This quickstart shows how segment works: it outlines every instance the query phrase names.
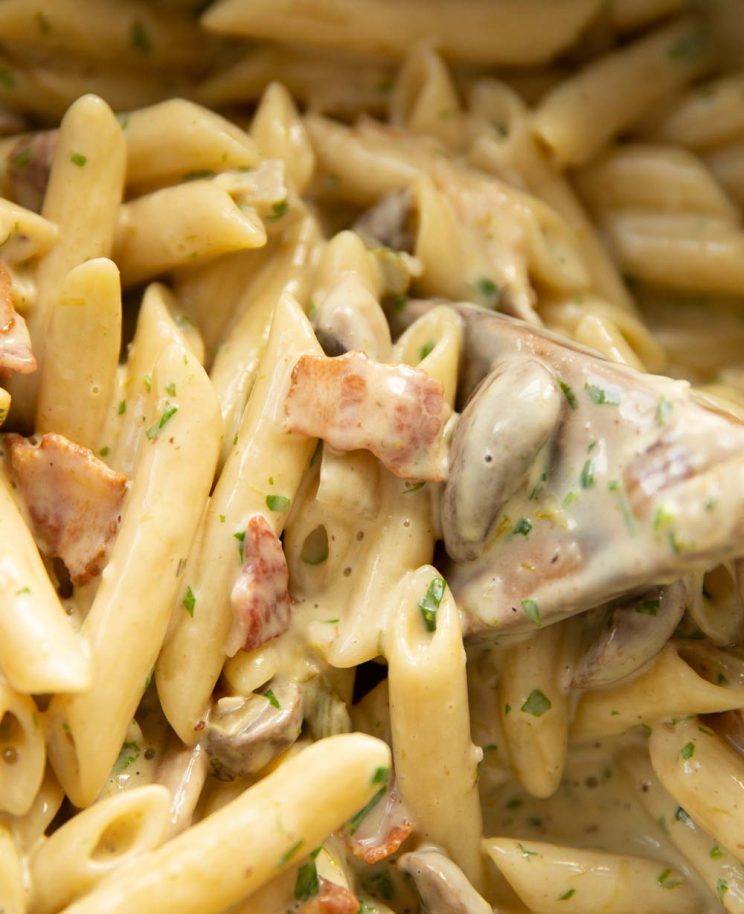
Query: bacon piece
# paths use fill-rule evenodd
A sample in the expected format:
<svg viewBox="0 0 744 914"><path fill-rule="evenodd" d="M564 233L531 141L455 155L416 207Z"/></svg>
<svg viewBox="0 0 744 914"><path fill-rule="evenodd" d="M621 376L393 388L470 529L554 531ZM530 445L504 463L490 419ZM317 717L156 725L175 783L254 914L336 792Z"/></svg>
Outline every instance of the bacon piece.
<svg viewBox="0 0 744 914"><path fill-rule="evenodd" d="M13 200L27 209L40 213L42 208L58 138L58 130L49 130L22 137L10 150L7 155L7 179Z"/></svg>
<svg viewBox="0 0 744 914"><path fill-rule="evenodd" d="M355 857L370 865L376 864L395 853L412 833L413 827L408 811L401 798L393 776L388 785L382 787L376 796L364 810L360 820L358 815L355 827L350 824L346 832L346 842Z"/></svg>
<svg viewBox="0 0 744 914"><path fill-rule="evenodd" d="M319 883L320 887L318 895L302 904L298 909L298 914L357 914L361 903L351 891L320 876Z"/></svg>
<svg viewBox="0 0 744 914"><path fill-rule="evenodd" d="M238 649L253 650L284 633L290 625L291 606L288 588L288 569L281 543L264 516L257 514L250 517L242 544L243 566L231 594L231 603L233 614L233 623L226 647L227 656L233 656Z"/></svg>
<svg viewBox="0 0 744 914"><path fill-rule="evenodd" d="M14 311L11 276L5 264L0 261L0 376L13 371L22 374L35 372L37 365L36 360L32 352L30 339L24 319Z"/></svg>
<svg viewBox="0 0 744 914"><path fill-rule="evenodd" d="M440 481L446 479L446 451L443 438L444 428L451 411L444 398L443 386L420 370L401 364L393 366L372 361L361 352L353 351L337 358L302 356L294 366L286 403L287 427L292 431L320 438L339 451L366 449L370 451L395 475L405 479Z"/></svg>
<svg viewBox="0 0 744 914"><path fill-rule="evenodd" d="M44 554L63 559L74 585L84 584L102 571L121 518L121 506L126 491L127 477L110 469L89 450L74 443L59 434L47 433L36 443L17 435L8 435L6 440L11 466L33 522L38 543Z"/></svg>

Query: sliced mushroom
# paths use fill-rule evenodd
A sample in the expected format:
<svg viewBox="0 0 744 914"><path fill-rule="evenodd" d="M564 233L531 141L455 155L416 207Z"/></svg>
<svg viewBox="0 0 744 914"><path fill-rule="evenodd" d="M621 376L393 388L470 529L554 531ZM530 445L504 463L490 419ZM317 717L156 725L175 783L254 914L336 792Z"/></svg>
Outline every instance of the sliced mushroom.
<svg viewBox="0 0 744 914"><path fill-rule="evenodd" d="M372 207L361 214L354 224L354 229L368 244L379 245L395 250L411 253L414 247L414 234L409 222L413 202L411 193L408 189L394 192L384 197Z"/></svg>
<svg viewBox="0 0 744 914"><path fill-rule="evenodd" d="M516 357L501 364L485 381L464 410L453 439L450 458L451 468L442 504L445 543L449 555L460 561L474 559L481 550L504 502L523 484L536 457L554 431L561 411L563 399L555 379L548 369L538 361Z"/></svg>
<svg viewBox="0 0 744 914"><path fill-rule="evenodd" d="M641 373L543 330L467 305L456 305L466 324L463 387L466 402L486 375L517 357L538 362L551 374L562 395L562 408L551 438L535 458L522 483L504 500L490 536L475 559L463 562L456 546L446 576L459 605L465 608L469 632L494 627L528 628L596 607L627 593L638 593L744 554L744 422L694 393L686 382ZM445 543L458 542L460 521L450 513L443 517ZM506 406L494 399L493 422L499 421ZM466 472L451 461L450 475ZM510 399L524 395L514 387Z"/></svg>
<svg viewBox="0 0 744 914"><path fill-rule="evenodd" d="M38 132L21 138L7 153L7 179L13 200L27 209L40 213L42 208L58 138L58 130Z"/></svg>
<svg viewBox="0 0 744 914"><path fill-rule="evenodd" d="M631 599L623 598L605 607L601 607L583 614L579 621L583 633L584 649L574 666L571 686L579 689L598 688L631 676L656 656L672 635L689 602L689 591L686 581L680 580L669 585L655 588Z"/></svg>
<svg viewBox="0 0 744 914"><path fill-rule="evenodd" d="M404 854L398 860L398 867L413 877L417 889L428 914L493 914L493 909L472 886L460 868L445 855L434 847L424 846L415 851Z"/></svg>
<svg viewBox="0 0 744 914"><path fill-rule="evenodd" d="M299 736L303 715L301 690L294 682L276 683L264 694L253 694L246 698L234 697L219 699L205 727L204 744L209 755L212 772L219 779L228 780L252 774L262 769L280 753L291 746Z"/></svg>

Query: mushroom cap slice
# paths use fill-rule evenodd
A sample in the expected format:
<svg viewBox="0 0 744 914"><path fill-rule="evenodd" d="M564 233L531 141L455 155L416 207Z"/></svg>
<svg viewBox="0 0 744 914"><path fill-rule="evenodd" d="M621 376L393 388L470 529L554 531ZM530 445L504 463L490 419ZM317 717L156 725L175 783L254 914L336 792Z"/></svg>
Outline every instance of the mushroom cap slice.
<svg viewBox="0 0 744 914"><path fill-rule="evenodd" d="M204 744L210 759L212 773L221 780L230 780L257 772L295 742L299 735L303 718L301 690L295 682L272 685L272 690L265 695L253 694L244 699L229 698L218 701L206 725L204 739Z"/></svg>
<svg viewBox="0 0 744 914"><path fill-rule="evenodd" d="M459 561L473 559L479 554L504 502L523 484L537 455L553 432L561 412L562 396L554 377L544 365L530 358L515 357L500 364L484 381L466 407L457 426L450 451L450 470L442 504L444 537L448 554Z"/></svg>
<svg viewBox="0 0 744 914"><path fill-rule="evenodd" d="M571 687L582 689L593 689L615 683L636 673L657 655L672 635L688 604L689 592L686 581L679 580L669 585L657 587L632 598L623 598L605 607L600 607L583 614L580 619L584 643L583 651L573 667Z"/></svg>
<svg viewBox="0 0 744 914"><path fill-rule="evenodd" d="M460 868L443 853L433 847L423 846L415 851L404 854L398 859L398 867L412 876L428 914L493 914L493 909L476 891Z"/></svg>

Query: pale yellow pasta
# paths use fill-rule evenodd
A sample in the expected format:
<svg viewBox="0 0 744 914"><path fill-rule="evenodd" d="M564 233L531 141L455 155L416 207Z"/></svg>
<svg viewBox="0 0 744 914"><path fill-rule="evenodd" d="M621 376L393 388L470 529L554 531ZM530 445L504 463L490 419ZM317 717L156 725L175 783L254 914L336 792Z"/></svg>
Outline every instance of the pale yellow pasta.
<svg viewBox="0 0 744 914"><path fill-rule="evenodd" d="M683 719L657 724L654 728L649 741L649 754L654 771L665 788L695 821L727 849L740 861L744 863L744 851L741 846L742 810L742 793L744 789L744 762L739 754L725 743L692 715Z"/></svg>
<svg viewBox="0 0 744 914"><path fill-rule="evenodd" d="M294 887L296 879L296 874L290 870L276 877L242 901L227 909L226 914L274 914L278 911L290 908L294 901Z"/></svg>
<svg viewBox="0 0 744 914"><path fill-rule="evenodd" d="M526 65L544 62L570 44L598 7L595 0L565 0L552 16L551 29L540 28L539 23L549 8L543 0L506 0L498 5L484 4L463 5L455 0L435 0L427 5L391 0L326 0L320 3L261 0L252 4L249 11L240 0L222 0L210 8L203 18L204 25L214 30L313 46L402 57L415 39L427 35L449 58L490 63Z"/></svg>
<svg viewBox="0 0 744 914"><path fill-rule="evenodd" d="M231 624L230 592L241 565L236 533L244 532L252 514L263 514L277 535L283 530L286 514L271 510L266 503L268 494L280 494L292 501L314 447L314 440L287 432L283 426L284 400L293 366L301 355L321 351L309 324L296 301L287 295L281 298L275 310L269 338L238 433L203 520L202 537L189 556L180 580L180 590L190 587L196 600L193 615L183 609L179 595L176 621L160 655L156 676L158 691L168 721L184 742L192 743L197 735L193 729L204 713L227 653L227 639Z"/></svg>
<svg viewBox="0 0 744 914"><path fill-rule="evenodd" d="M121 335L121 292L118 269L112 261L104 258L96 258L73 268L63 281L56 301L53 305L47 333L47 345L39 391L35 429L40 433L51 431L61 434L85 447L95 448L102 432L107 410L115 387Z"/></svg>
<svg viewBox="0 0 744 914"><path fill-rule="evenodd" d="M149 785L120 793L99 801L64 824L34 850L30 860L32 891L29 903L29 914L53 914L87 893L119 868L159 846L167 835L169 794L165 787Z"/></svg>
<svg viewBox="0 0 744 914"><path fill-rule="evenodd" d="M210 375L220 403L224 433L220 462L226 461L240 428L243 412L255 381L260 362L266 347L272 320L278 302L283 294L291 294L303 307L309 294L311 276L320 241L318 226L314 216L302 212L297 220L289 223L282 233L275 255L265 261L245 288L234 310L240 316L224 338L216 354Z"/></svg>
<svg viewBox="0 0 744 914"><path fill-rule="evenodd" d="M0 557L0 602L6 610L0 614L0 669L13 688L24 693L81 692L91 685L91 667L86 645L74 632L45 569L30 532L13 499L10 480L0 467L0 539L4 549Z"/></svg>
<svg viewBox="0 0 744 914"><path fill-rule="evenodd" d="M681 12L686 8L686 0L612 0L609 4L609 17L614 27L621 31L634 30L674 13Z"/></svg>
<svg viewBox="0 0 744 914"><path fill-rule="evenodd" d="M124 139L119 125L108 106L99 98L89 95L81 98L72 105L63 119L42 211L44 218L57 224L60 239L39 263L36 275L38 293L34 307L29 316L29 326L37 363L43 368L47 328L59 287L71 269L92 257L109 257L112 251L114 231L123 189L125 161ZM14 378L11 387L15 409L25 422L30 423L35 410L39 377L38 373ZM79 205L81 200L87 201L85 206Z"/></svg>
<svg viewBox="0 0 744 914"><path fill-rule="evenodd" d="M385 744L363 734L333 736L308 747L233 801L151 854L143 857L88 896L66 909L67 914L123 914L135 905L140 914L161 914L164 901L184 914L216 914L262 886L299 861L371 798L378 788L373 778L377 770L389 765L391 755Z"/></svg>
<svg viewBox="0 0 744 914"><path fill-rule="evenodd" d="M128 185L161 185L176 182L205 171L255 167L258 162L258 153L250 137L233 123L209 110L184 99L176 98L124 115L121 120L126 142L127 154L126 178Z"/></svg>
<svg viewBox="0 0 744 914"><path fill-rule="evenodd" d="M562 777L566 754L568 731L568 698L559 680L562 670L563 632L560 626L553 625L535 633L527 640L515 645L506 654L501 672L498 691L499 713L511 764L520 781L531 794L540 797L550 796L557 788Z"/></svg>
<svg viewBox="0 0 744 914"><path fill-rule="evenodd" d="M744 707L744 687L716 685L699 675L694 668L694 656L687 662L683 644L671 643L665 647L649 669L633 679L602 691L587 692L581 697L570 732L571 740L584 741L623 732L634 726L664 719L668 717L693 713L710 713Z"/></svg>
<svg viewBox="0 0 744 914"><path fill-rule="evenodd" d="M464 652L457 608L450 592L445 592L437 608L434 631L427 630L420 605L433 581L442 580L433 566L424 566L404 576L391 601L396 604L385 646L389 667L390 709L395 770L398 786L422 840L443 846L476 887L483 881L479 845L481 837L480 811L476 787L476 768L480 753L471 743Z"/></svg>
<svg viewBox="0 0 744 914"><path fill-rule="evenodd" d="M213 477L219 442L219 413L205 371L184 347L171 343L156 362L146 424L147 428L121 525L107 568L83 627L92 649L93 687L80 697L56 696L49 709L50 757L61 783L78 806L90 805L103 785L124 739L124 734L138 704L164 638L176 594L181 584L181 562L188 554Z"/></svg>
<svg viewBox="0 0 744 914"><path fill-rule="evenodd" d="M662 822L673 843L704 881L711 892L724 896L726 908L731 914L741 914L744 910L744 868L733 856L718 845L711 835L704 831L664 788L656 777L646 752L639 750L629 750L620 756L619 763L631 782L636 796L651 816L658 821Z"/></svg>
<svg viewBox="0 0 744 914"><path fill-rule="evenodd" d="M659 914L695 913L700 911L700 899L681 874L663 861L560 846L527 839L523 842L507 838L486 838L483 843L485 850L531 912L542 914L596 914L599 910L606 914L637 914L644 909Z"/></svg>
<svg viewBox="0 0 744 914"><path fill-rule="evenodd" d="M575 234L595 291L617 306L632 311L635 306L615 267L598 237L596 231L567 178L552 164L532 132L528 112L523 103L507 85L485 80L475 84L470 94L470 106L475 116L486 122L477 128L467 156L474 165L497 175L507 182L516 184L548 203L566 222Z"/></svg>
<svg viewBox="0 0 744 914"><path fill-rule="evenodd" d="M0 199L0 256L6 261L12 263L23 261L46 254L58 239L58 230L54 223L6 199Z"/></svg>
<svg viewBox="0 0 744 914"><path fill-rule="evenodd" d="M46 757L40 716L32 699L13 691L4 681L0 681L0 768L0 811L19 816L28 812L42 781Z"/></svg>
<svg viewBox="0 0 744 914"><path fill-rule="evenodd" d="M99 62L123 64L136 68L145 62L150 66L194 67L194 61L203 62L211 42L186 19L162 13L148 4L129 0L7 0L0 11L0 28L5 40L22 47L44 52L69 52Z"/></svg>
<svg viewBox="0 0 744 914"><path fill-rule="evenodd" d="M162 760L157 767L156 780L170 791L170 799L167 828L168 838L180 833L191 825L195 808L200 797L209 772L209 760L205 748L198 744L194 746L184 746L176 739L169 744Z"/></svg>
<svg viewBox="0 0 744 914"><path fill-rule="evenodd" d="M601 221L603 212L620 210L691 214L708 217L727 225L736 226L740 221L739 214L713 177L697 157L683 149L669 146L633 143L618 146L577 174L576 178L580 191Z"/></svg>
<svg viewBox="0 0 744 914"><path fill-rule="evenodd" d="M22 862L9 830L0 823L0 886L3 890L2 901L4 914L26 914L26 906L23 879Z"/></svg>
<svg viewBox="0 0 744 914"><path fill-rule="evenodd" d="M366 58L340 51L333 54L300 48L277 45L257 46L234 63L206 78L199 86L199 97L206 104L220 106L227 104L257 101L271 84L279 81L295 99L308 105L313 111L349 115L364 111L382 114L386 109L393 82L393 69L389 62L374 57Z"/></svg>
<svg viewBox="0 0 744 914"><path fill-rule="evenodd" d="M732 199L740 205L744 205L744 142L741 142L713 150L705 156L705 163Z"/></svg>
<svg viewBox="0 0 744 914"><path fill-rule="evenodd" d="M118 369L117 386L111 402L108 418L99 442L99 449L110 448L106 460L114 468L131 476L146 429L146 414L149 408L153 374L156 363L165 348L172 343L187 350L200 364L203 360L204 354L200 339L193 329L179 324L175 300L170 292L161 284L152 284L147 287L143 297L135 333L126 364Z"/></svg>
<svg viewBox="0 0 744 914"><path fill-rule="evenodd" d="M534 114L533 127L536 133L549 147L560 165L581 165L587 162L621 131L626 129L656 103L674 92L683 88L706 69L710 61L710 52L705 34L695 20L681 20L642 37L632 44L598 59L548 93Z"/></svg>
<svg viewBox="0 0 744 914"><path fill-rule="evenodd" d="M456 150L464 148L468 139L465 117L455 86L446 66L440 56L428 45L422 45L415 48L408 54L397 78L390 100L390 120L392 124L406 128L416 133L428 134L439 139L449 147Z"/></svg>
<svg viewBox="0 0 744 914"><path fill-rule="evenodd" d="M688 91L665 111L646 124L643 134L655 140L680 146L699 152L741 141L744 137L744 76L737 73L713 80Z"/></svg>
<svg viewBox="0 0 744 914"><path fill-rule="evenodd" d="M121 271L123 284L128 285L151 279L176 267L199 263L230 252L261 247L266 243L266 233L259 217L249 208L241 209L226 191L206 179L163 189L136 199L122 206L114 246L114 258Z"/></svg>
<svg viewBox="0 0 744 914"><path fill-rule="evenodd" d="M30 808L24 815L16 817L0 817L0 821L4 821L9 826L20 849L27 854L45 837L45 833L59 810L64 800L64 793L49 766L47 765L44 777Z"/></svg>
<svg viewBox="0 0 744 914"><path fill-rule="evenodd" d="M9 393L4 388L0 388L0 427L1 427L8 415L11 403L11 398Z"/></svg>
<svg viewBox="0 0 744 914"><path fill-rule="evenodd" d="M263 94L251 126L251 134L261 155L268 159L276 158L284 162L287 176L294 189L301 194L307 189L315 169L315 156L304 126L292 98L281 83L271 83Z"/></svg>

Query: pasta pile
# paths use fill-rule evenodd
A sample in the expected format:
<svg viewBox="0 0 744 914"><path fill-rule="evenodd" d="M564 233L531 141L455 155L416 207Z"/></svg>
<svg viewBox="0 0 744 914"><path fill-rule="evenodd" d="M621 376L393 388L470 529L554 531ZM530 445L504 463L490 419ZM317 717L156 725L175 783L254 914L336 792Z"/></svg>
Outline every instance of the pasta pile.
<svg viewBox="0 0 744 914"><path fill-rule="evenodd" d="M738 59L743 18L728 0L267 0L0 0L0 914L659 914L744 913L744 74Z"/></svg>

